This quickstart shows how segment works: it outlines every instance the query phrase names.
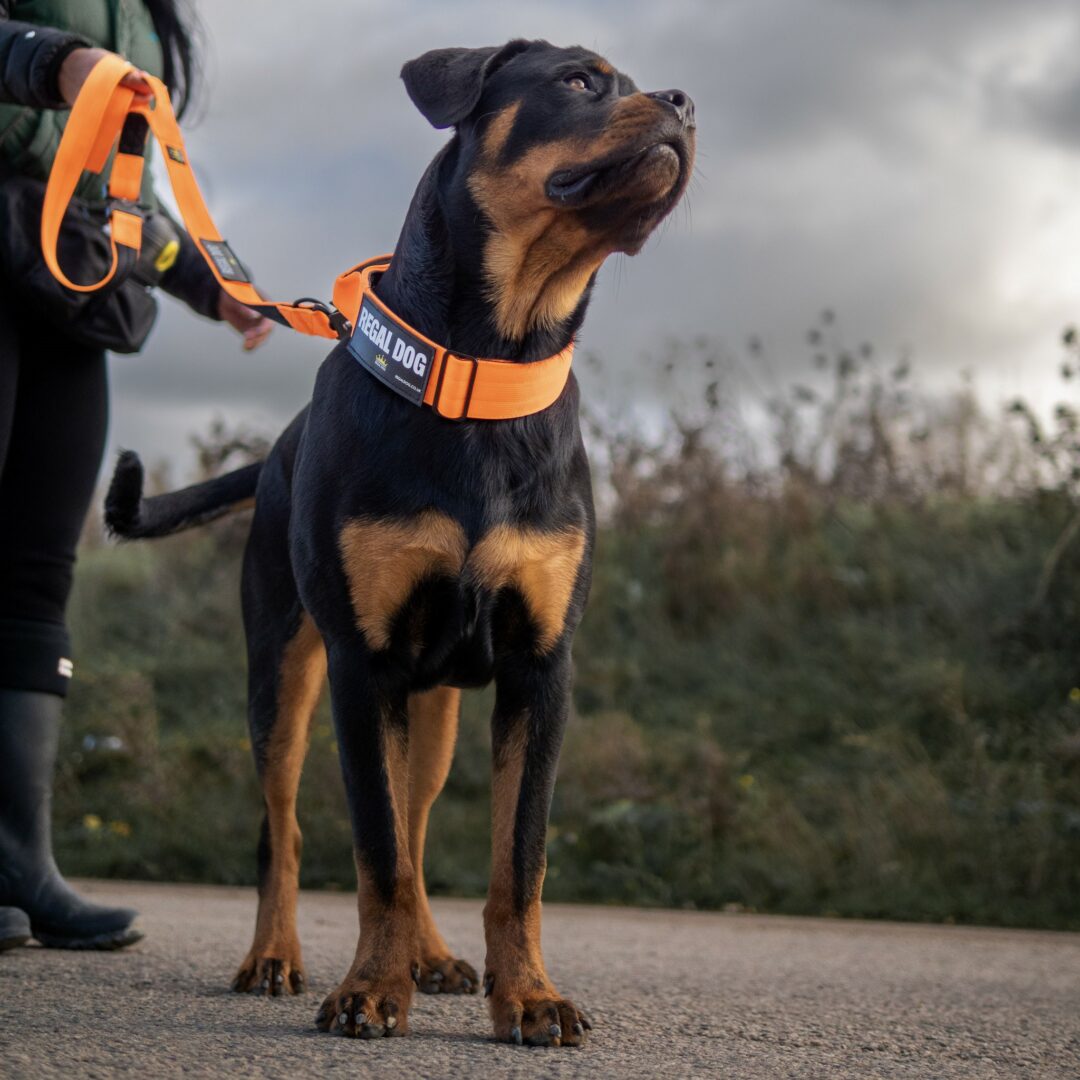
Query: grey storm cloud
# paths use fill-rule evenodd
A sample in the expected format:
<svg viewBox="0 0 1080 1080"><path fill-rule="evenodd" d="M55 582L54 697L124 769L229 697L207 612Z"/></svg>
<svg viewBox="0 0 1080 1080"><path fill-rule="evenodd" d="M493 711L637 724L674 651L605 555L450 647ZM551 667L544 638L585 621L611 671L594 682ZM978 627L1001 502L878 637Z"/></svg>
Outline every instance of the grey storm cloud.
<svg viewBox="0 0 1080 1080"><path fill-rule="evenodd" d="M1023 393L1044 405L1055 392L1056 333L1074 316L1080 296L1080 83L1071 60L1080 44L1080 7L1060 0L677 0L660 5L641 0L528 3L309 0L302 6L232 0L201 6L209 43L201 117L188 134L189 150L221 229L274 298L326 294L340 269L393 247L417 178L444 139L414 111L397 76L402 62L432 47L497 44L519 35L596 48L647 88L682 87L696 99L699 123L698 170L687 200L637 259L613 259L602 271L580 347L603 355L607 372L619 371L618 390L583 370L584 392L638 398L648 394L655 358L674 339L706 335L736 353L752 335L764 340L775 381L800 377L805 369L804 331L823 306L838 310L845 333L889 349L910 345L927 381L942 386L970 368L989 399ZM227 331L168 303L144 356L115 360L113 441L154 457L183 455L187 436L217 414L273 430L306 402L325 344L280 330L262 351L246 357Z"/></svg>

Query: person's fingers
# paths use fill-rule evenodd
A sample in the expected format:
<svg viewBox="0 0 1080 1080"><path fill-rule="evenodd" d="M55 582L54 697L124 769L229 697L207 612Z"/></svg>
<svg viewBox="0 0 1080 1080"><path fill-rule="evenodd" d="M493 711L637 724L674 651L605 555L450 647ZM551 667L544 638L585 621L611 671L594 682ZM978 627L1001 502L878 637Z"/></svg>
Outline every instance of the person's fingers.
<svg viewBox="0 0 1080 1080"><path fill-rule="evenodd" d="M67 104L73 105L86 79L97 64L104 58L110 55L106 50L94 47L80 47L71 51L62 63L57 79L60 95ZM152 100L152 91L147 79L146 73L140 70L133 70L124 76L120 84L135 91L135 104L142 106L148 105Z"/></svg>
<svg viewBox="0 0 1080 1080"><path fill-rule="evenodd" d="M121 82L122 85L136 92L135 104L140 105L150 104L153 92L146 78L146 73L141 71L133 71L126 75Z"/></svg>
<svg viewBox="0 0 1080 1080"><path fill-rule="evenodd" d="M245 306L238 305L237 320L237 328L241 330L246 334L251 332L263 320L263 316L257 312Z"/></svg>
<svg viewBox="0 0 1080 1080"><path fill-rule="evenodd" d="M260 313L246 306L222 290L219 302L219 314L223 320L243 335L243 349L249 351L259 346L266 340L273 326L272 322Z"/></svg>
<svg viewBox="0 0 1080 1080"><path fill-rule="evenodd" d="M259 317L257 325L251 327L245 331L243 347L245 351L250 351L262 345L270 334L273 326L272 321L264 317Z"/></svg>
<svg viewBox="0 0 1080 1080"><path fill-rule="evenodd" d="M256 312L236 300L229 294L222 290L220 294L219 305L219 315L233 327L242 332L259 318Z"/></svg>

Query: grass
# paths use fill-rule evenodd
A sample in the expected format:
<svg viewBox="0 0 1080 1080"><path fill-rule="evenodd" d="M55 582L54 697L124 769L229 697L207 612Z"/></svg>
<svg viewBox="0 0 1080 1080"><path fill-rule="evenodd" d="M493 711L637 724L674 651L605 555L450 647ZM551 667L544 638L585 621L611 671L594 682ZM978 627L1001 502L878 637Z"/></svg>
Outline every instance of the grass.
<svg viewBox="0 0 1080 1080"><path fill-rule="evenodd" d="M734 470L716 435L716 411L690 423L680 416L658 441L592 424L603 507L591 601L576 643L575 712L564 748L549 837L548 899L819 914L1080 929L1080 544L1060 544L1077 512L1076 477L1065 436L1008 442L1003 426L978 427L969 408L941 412L933 440L920 433L921 418L888 381L855 367L810 412L778 407L777 465ZM244 523L239 519L154 544L114 547L89 539L83 553L71 615L79 665L63 744L56 806L58 859L68 873L251 884L260 804L244 722L244 660L237 591ZM490 692L466 694L458 752L448 784L433 813L427 868L431 892L481 895L487 878ZM351 843L326 701L317 715L300 801L305 886L353 888Z"/></svg>

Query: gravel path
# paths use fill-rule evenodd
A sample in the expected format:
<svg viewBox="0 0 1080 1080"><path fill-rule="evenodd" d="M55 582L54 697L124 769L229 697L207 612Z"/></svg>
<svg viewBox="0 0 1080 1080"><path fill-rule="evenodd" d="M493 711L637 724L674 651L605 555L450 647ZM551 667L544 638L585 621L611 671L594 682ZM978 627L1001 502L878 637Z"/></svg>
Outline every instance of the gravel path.
<svg viewBox="0 0 1080 1080"><path fill-rule="evenodd" d="M528 1077L532 1078L863 1077L1080 1077L1080 935L552 905L545 909L545 951L555 983L591 1013L596 1029L583 1050L518 1048L492 1043L482 998L416 996L409 1038L362 1042L316 1033L311 1022L318 1003L343 975L355 944L355 902L349 894L305 893L300 901L300 926L311 991L300 999L256 1000L226 992L227 982L249 943L255 905L253 889L84 882L86 893L139 906L148 938L124 954L84 954L24 948L0 956L0 1077L11 1078L146 1076L305 1078L347 1073L352 1078ZM479 969L483 961L480 902L441 900L433 905L447 939Z"/></svg>

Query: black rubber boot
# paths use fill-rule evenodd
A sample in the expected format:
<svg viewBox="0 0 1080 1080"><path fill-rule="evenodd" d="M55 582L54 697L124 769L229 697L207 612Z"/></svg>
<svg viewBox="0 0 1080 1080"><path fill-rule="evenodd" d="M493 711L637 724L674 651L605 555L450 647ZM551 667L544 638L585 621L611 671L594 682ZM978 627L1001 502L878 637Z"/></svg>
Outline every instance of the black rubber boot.
<svg viewBox="0 0 1080 1080"><path fill-rule="evenodd" d="M138 913L130 909L106 907L82 899L61 877L51 851L51 797L62 704L61 696L37 691L0 689L0 905L11 905L28 915L33 936L44 946L74 949L117 949L138 941L143 935L131 925Z"/></svg>
<svg viewBox="0 0 1080 1080"><path fill-rule="evenodd" d="M31 929L30 922L26 914L17 908L7 907L0 907L0 952L25 944L31 938Z"/></svg>

